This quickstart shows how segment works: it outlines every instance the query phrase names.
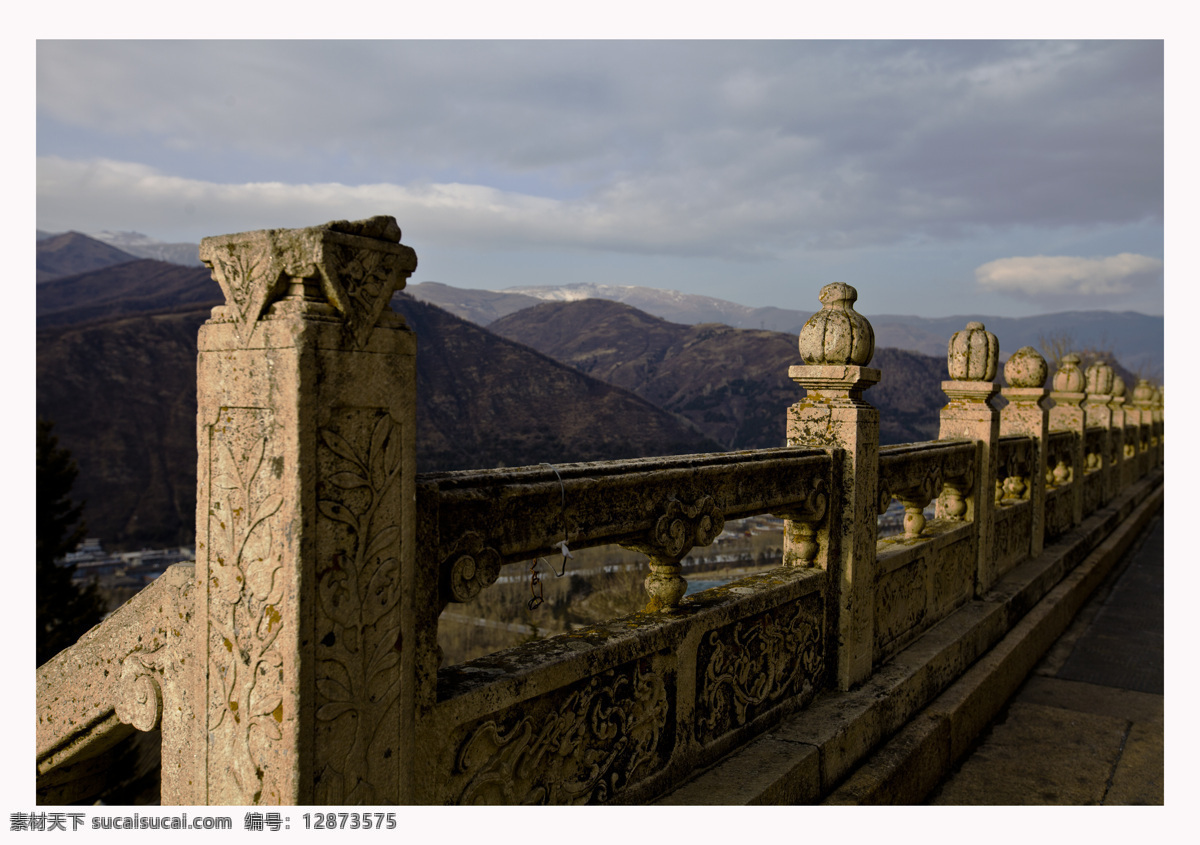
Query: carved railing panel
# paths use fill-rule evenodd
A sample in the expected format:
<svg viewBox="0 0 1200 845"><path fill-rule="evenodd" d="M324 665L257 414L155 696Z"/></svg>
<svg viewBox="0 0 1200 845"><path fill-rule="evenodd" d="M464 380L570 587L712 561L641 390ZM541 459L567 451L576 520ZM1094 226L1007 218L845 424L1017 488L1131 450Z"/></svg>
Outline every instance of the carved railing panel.
<svg viewBox="0 0 1200 845"><path fill-rule="evenodd" d="M451 770L441 791L444 803L467 804L609 804L629 786L665 766L674 746L674 675L657 666L654 656L645 656L492 714L457 730L451 745L454 750Z"/></svg>
<svg viewBox="0 0 1200 845"><path fill-rule="evenodd" d="M678 561L692 548L713 542L726 520L766 513L804 513L817 522L824 518L832 461L827 451L785 448L734 453L477 471L425 474L418 477L418 500L422 512L436 515L436 543L422 551L426 565L438 568L440 602L468 601L497 578L500 566L558 552L563 540L573 549L616 543L644 551L651 556L654 609L676 605L686 586L678 572Z"/></svg>
<svg viewBox="0 0 1200 845"><path fill-rule="evenodd" d="M812 594L803 599L714 630L702 637L696 660L696 737L702 744L747 724L780 702L793 698L798 705L808 702L815 693L825 673L824 606L820 594Z"/></svg>
<svg viewBox="0 0 1200 845"><path fill-rule="evenodd" d="M1051 433L1047 440L1045 476L1045 482L1048 489L1052 487L1056 488L1068 485L1074 480L1073 464L1076 439L1077 435L1071 431L1057 431Z"/></svg>
<svg viewBox="0 0 1200 845"><path fill-rule="evenodd" d="M1033 480L1033 475L1038 469L1035 465L1037 450L1037 444L1033 437L1019 435L1001 437L998 446L998 464L995 497L996 504L1009 506L1021 501L1029 501Z"/></svg>
<svg viewBox="0 0 1200 845"><path fill-rule="evenodd" d="M945 495L947 499L946 511L951 519L960 518L966 511L964 499L969 494L974 482L976 448L974 442L932 441L923 443L884 447L879 451L879 514L885 511L892 498L898 499L905 507L905 540L921 538L926 525L924 509L940 496Z"/></svg>

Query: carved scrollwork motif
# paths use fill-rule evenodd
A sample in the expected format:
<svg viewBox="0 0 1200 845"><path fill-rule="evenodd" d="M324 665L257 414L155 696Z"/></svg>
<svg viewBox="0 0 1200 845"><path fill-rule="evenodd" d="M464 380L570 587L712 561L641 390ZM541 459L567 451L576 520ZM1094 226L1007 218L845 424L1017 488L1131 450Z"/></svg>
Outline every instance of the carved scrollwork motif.
<svg viewBox="0 0 1200 845"><path fill-rule="evenodd" d="M493 548L485 544L485 538L477 532L468 531L455 543L455 551L441 564L443 601L470 602L485 588L494 584L500 574L501 560L499 553Z"/></svg>
<svg viewBox="0 0 1200 845"><path fill-rule="evenodd" d="M600 804L609 802L625 788L659 768L670 749L661 748L670 710L668 695L662 675L652 670L648 658L616 668L520 706L475 727L458 747L454 763L453 804Z"/></svg>
<svg viewBox="0 0 1200 845"><path fill-rule="evenodd" d="M122 723L129 724L141 731L151 731L160 725L163 710L161 685L157 676L161 669L157 662L158 653L146 653L135 651L121 661L119 695L114 703L116 715Z"/></svg>
<svg viewBox="0 0 1200 845"><path fill-rule="evenodd" d="M824 646L822 639L821 609L818 603L802 600L711 632L704 638L697 659L697 733L701 741L708 741L751 721L773 704L801 693L806 688L815 691L824 672Z"/></svg>
<svg viewBox="0 0 1200 845"><path fill-rule="evenodd" d="M675 499L669 500L664 513L659 517L648 539L648 545L653 547L653 554L665 558L681 558L694 547L710 545L723 530L724 517L711 496L705 496L690 507Z"/></svg>
<svg viewBox="0 0 1200 845"><path fill-rule="evenodd" d="M228 435L215 436L210 450L209 577L209 623L210 635L208 725L209 737L230 767L237 794L219 797L224 801L247 804L257 803L262 795L263 773L256 748L281 739L285 678L276 641L288 622L283 611L285 587L278 575L282 565L281 552L275 545L272 519L283 504L271 468L285 459L274 450L268 436L249 437L245 450ZM216 431L232 432L259 427L265 422L257 409L224 409Z"/></svg>
<svg viewBox="0 0 1200 845"><path fill-rule="evenodd" d="M894 494L881 477L878 482L878 493L877 514L881 515L885 514L890 506Z"/></svg>
<svg viewBox="0 0 1200 845"><path fill-rule="evenodd" d="M319 464L322 468L318 507L321 517L321 569L317 586L318 610L315 633L319 641L316 706L317 734L318 802L329 804L385 803L390 797L378 783L378 770L386 767L386 761L374 760L387 749L379 749L377 740L388 733L388 714L398 703L400 693L398 640L400 636L400 508L395 493L402 470L402 430L385 410L353 409L341 421L342 434L332 428L320 428Z"/></svg>
<svg viewBox="0 0 1200 845"><path fill-rule="evenodd" d="M645 582L650 599L646 611L653 612L677 607L687 588L686 581L680 574L680 561L693 547L710 545L723 530L724 516L711 496L704 496L691 507L672 497L649 532L644 537L620 543L625 547L647 554L650 558L650 573Z"/></svg>

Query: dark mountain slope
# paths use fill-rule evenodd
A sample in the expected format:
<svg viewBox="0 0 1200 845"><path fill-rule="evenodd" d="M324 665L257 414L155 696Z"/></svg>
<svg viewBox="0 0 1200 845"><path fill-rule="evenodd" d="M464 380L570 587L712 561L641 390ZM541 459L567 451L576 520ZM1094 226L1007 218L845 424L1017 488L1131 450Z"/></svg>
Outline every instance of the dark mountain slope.
<svg viewBox="0 0 1200 845"><path fill-rule="evenodd" d="M94 270L109 266L137 260L136 256L77 232L68 232L38 240L36 265L38 282Z"/></svg>
<svg viewBox="0 0 1200 845"><path fill-rule="evenodd" d="M71 451L81 468L73 495L85 501L89 533L117 546L191 543L195 516L196 336L210 308L185 306L174 311L118 317L77 325L44 327L37 334L37 416L55 421L60 444ZM441 310L398 295L394 302L418 332L418 467L423 471L602 459L718 450L717 446L674 417L627 392L585 376L523 346L509 342Z"/></svg>
<svg viewBox="0 0 1200 845"><path fill-rule="evenodd" d="M205 267L186 267L156 260L131 258L127 263L40 283L37 287L37 320L39 328L75 324L96 319L126 316L140 312L150 312L189 306L222 304L224 299L219 287Z"/></svg>
<svg viewBox="0 0 1200 845"><path fill-rule="evenodd" d="M668 322L609 299L548 303L513 313L490 324L489 330L524 343L578 369L632 391L652 402L687 419L728 449L765 448L784 445L786 407L800 398L803 391L787 377L788 366L801 363L795 335L710 324L691 326ZM947 401L939 386L946 376L944 359L891 349L878 349L871 365L884 371L883 381L866 396L881 412L881 438L885 445L936 438L939 408Z"/></svg>

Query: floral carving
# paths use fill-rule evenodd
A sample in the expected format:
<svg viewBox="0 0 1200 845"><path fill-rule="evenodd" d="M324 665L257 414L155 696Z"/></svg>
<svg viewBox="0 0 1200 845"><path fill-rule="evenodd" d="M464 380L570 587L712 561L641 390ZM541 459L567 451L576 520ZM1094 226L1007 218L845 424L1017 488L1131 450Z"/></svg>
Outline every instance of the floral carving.
<svg viewBox="0 0 1200 845"><path fill-rule="evenodd" d="M697 735L705 742L750 722L773 704L817 687L824 670L824 645L822 639L821 607L813 602L801 600L709 633L703 640L697 656Z"/></svg>
<svg viewBox="0 0 1200 845"><path fill-rule="evenodd" d="M278 576L282 561L274 546L271 519L282 506L282 496L272 488L272 473L262 469L284 458L267 454L268 438L260 435L241 456L228 440L219 440L212 446L209 528L209 627L217 645L210 645L208 731L229 766L242 804L258 803L262 793L263 773L256 750L260 744L281 739L284 682L282 660L274 644L287 623L281 610L285 587ZM223 430L238 428L225 418Z"/></svg>
<svg viewBox="0 0 1200 845"><path fill-rule="evenodd" d="M331 287L341 295L335 304L344 315L349 332L359 346L363 345L380 314L387 305L394 291L403 288L405 279L412 269L402 255L371 249L362 249L345 245L337 245L328 247L329 259L326 264L326 271L331 281Z"/></svg>
<svg viewBox="0 0 1200 845"><path fill-rule="evenodd" d="M398 705L400 687L398 642L400 637L400 512L396 494L402 467L402 431L387 413L368 410L347 415L346 428L365 428L362 449L330 427L320 429L319 463L324 469L318 491L320 541L315 632L318 659L316 689L318 803L386 803L394 798L378 782L386 764L374 758L391 756L377 745L391 743L388 713Z"/></svg>
<svg viewBox="0 0 1200 845"><path fill-rule="evenodd" d="M248 339L253 326L270 302L281 293L285 283L283 268L264 239L249 243L201 243L200 258L210 268L213 279L217 281L226 297L227 307L232 310L238 333L244 342Z"/></svg>
<svg viewBox="0 0 1200 845"><path fill-rule="evenodd" d="M493 548L485 545L483 536L476 532L468 531L455 543L455 551L441 564L443 601L467 602L475 598L481 591L496 582L501 566L500 554Z"/></svg>
<svg viewBox="0 0 1200 845"><path fill-rule="evenodd" d="M670 709L664 678L652 668L648 658L597 675L565 689L520 706L475 727L458 747L453 772L465 780L449 800L463 804L606 804L628 786L660 767L671 749L662 747Z"/></svg>

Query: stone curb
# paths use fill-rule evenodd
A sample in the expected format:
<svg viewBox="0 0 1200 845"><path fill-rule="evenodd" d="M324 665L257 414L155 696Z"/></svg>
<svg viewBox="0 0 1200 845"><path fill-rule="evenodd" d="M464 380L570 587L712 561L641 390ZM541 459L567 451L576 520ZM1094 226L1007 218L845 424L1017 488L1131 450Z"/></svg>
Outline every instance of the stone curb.
<svg viewBox="0 0 1200 845"><path fill-rule="evenodd" d="M983 600L972 601L955 611L882 666L865 683L848 692L830 691L819 696L812 705L732 753L654 803L669 805L807 804L815 803L846 804L915 803L933 789L1012 695L1043 654L1059 636L1164 500L1161 469L1094 513L1072 531L1008 573Z"/></svg>
<svg viewBox="0 0 1200 845"><path fill-rule="evenodd" d="M823 803L838 805L916 804L921 802L971 749L972 744L1016 692L1045 653L1061 635L1107 575L1140 534L1165 500L1161 485L1013 628L1006 637L833 792Z"/></svg>

